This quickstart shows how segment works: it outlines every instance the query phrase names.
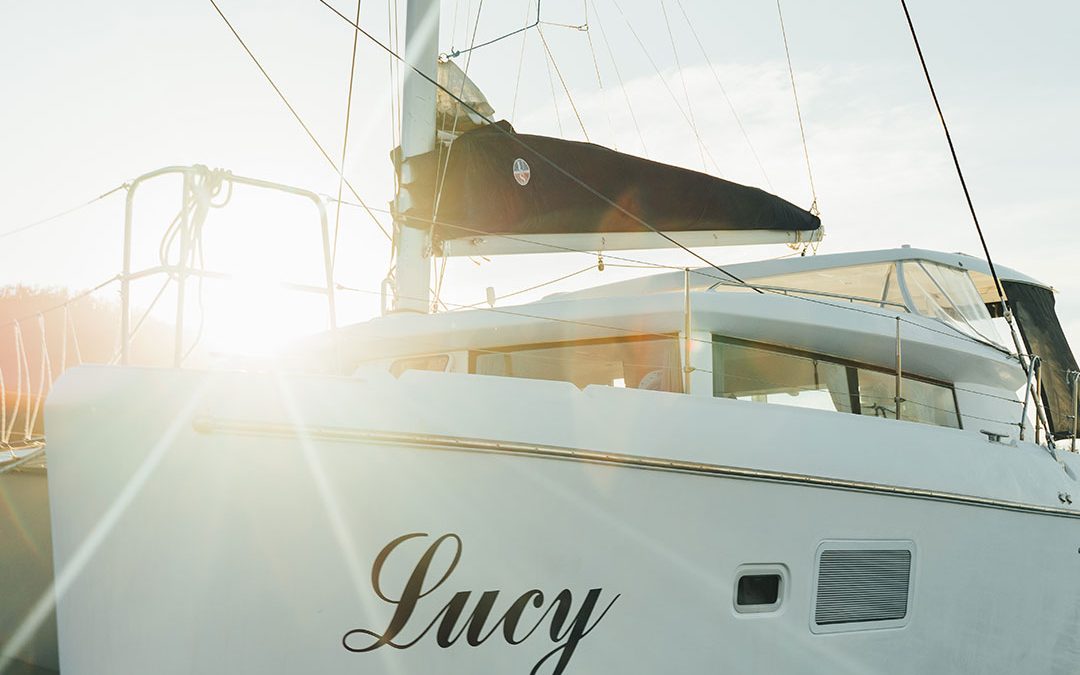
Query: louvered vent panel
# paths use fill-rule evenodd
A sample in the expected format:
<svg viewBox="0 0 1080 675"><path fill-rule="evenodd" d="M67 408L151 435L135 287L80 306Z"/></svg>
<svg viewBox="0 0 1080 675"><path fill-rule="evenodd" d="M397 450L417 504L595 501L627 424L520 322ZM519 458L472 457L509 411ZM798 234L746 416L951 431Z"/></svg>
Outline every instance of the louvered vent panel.
<svg viewBox="0 0 1080 675"><path fill-rule="evenodd" d="M826 550L821 553L818 581L815 621L818 625L825 625L903 619L907 612L911 567L911 552L907 550Z"/></svg>

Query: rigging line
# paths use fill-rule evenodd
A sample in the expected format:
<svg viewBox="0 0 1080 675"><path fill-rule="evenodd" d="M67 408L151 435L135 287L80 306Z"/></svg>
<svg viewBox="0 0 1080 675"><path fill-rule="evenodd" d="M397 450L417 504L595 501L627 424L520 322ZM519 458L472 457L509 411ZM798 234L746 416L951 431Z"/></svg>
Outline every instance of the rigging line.
<svg viewBox="0 0 1080 675"><path fill-rule="evenodd" d="M70 328L72 336L72 343L75 353L76 365L82 365L83 361L81 351L80 343L78 338L77 327L72 317L68 314L67 307L65 307L65 315L67 315L67 320L70 321Z"/></svg>
<svg viewBox="0 0 1080 675"><path fill-rule="evenodd" d="M7 426L7 396L5 383L2 368L0 368L0 445L8 445L8 440L6 432ZM8 451L12 459L16 458L15 454L9 446Z"/></svg>
<svg viewBox="0 0 1080 675"><path fill-rule="evenodd" d="M355 27L373 43L399 60L414 72L488 123L495 129L595 197L655 234L702 262L709 267L759 293L764 292L725 270L655 227L627 209L601 193L545 155L532 147L518 136L496 124L488 117L429 76L419 68L394 52L372 35L352 22L326 0L317 0L344 21Z"/></svg>
<svg viewBox="0 0 1080 675"><path fill-rule="evenodd" d="M554 79L552 73L550 55L545 49L545 64L549 80L549 84L553 101L553 106L555 111L557 126L560 138L565 135L562 124L561 115L558 104L557 96L554 85Z"/></svg>
<svg viewBox="0 0 1080 675"><path fill-rule="evenodd" d="M668 14L666 8L666 1L660 0L660 5L669 37L670 42L676 66L678 70L691 124L697 134L698 130L686 81L685 75L674 38ZM701 146L699 144L699 151L704 169L707 171L707 163Z"/></svg>
<svg viewBox="0 0 1080 675"><path fill-rule="evenodd" d="M495 302L501 300L519 295L548 286L596 269L597 265L593 264L589 266L579 270L539 284L505 294L494 298ZM458 307L457 310L466 309L472 309L488 304L486 300L481 302Z"/></svg>
<svg viewBox="0 0 1080 675"><path fill-rule="evenodd" d="M160 299L168 288L172 278L167 276L162 285L157 292L149 305L127 336L128 343L132 344L138 332L141 328ZM122 354L122 346L116 348L108 363L111 365L119 362ZM121 341L125 336L120 336Z"/></svg>
<svg viewBox="0 0 1080 675"><path fill-rule="evenodd" d="M961 167L956 150L937 95L905 0L900 0L926 80L945 135L959 180L970 212L972 217L1000 299L1004 307L1008 307L1006 301L1003 287L998 276L968 188Z"/></svg>
<svg viewBox="0 0 1080 675"><path fill-rule="evenodd" d="M593 4L593 12L596 17L610 62L611 62L633 123L642 147L642 154L648 159L648 152L645 141L624 81L615 58L609 41L608 41L604 27L595 4ZM586 0L587 3L592 3L592 0Z"/></svg>
<svg viewBox="0 0 1080 675"><path fill-rule="evenodd" d="M356 57L359 35L354 31L351 60L342 147L340 165L342 170L339 176L339 182L337 194L340 201L344 184L344 173L347 151L351 111L356 65ZM332 273L336 266L336 258L340 228L341 205L339 201L336 209L330 268ZM357 0L356 23L359 24L362 0Z"/></svg>
<svg viewBox="0 0 1080 675"><path fill-rule="evenodd" d="M584 0L583 4L585 17L584 30L593 64L600 94L608 124L608 128L612 135L612 146L614 150L618 150L617 136L615 135L614 126L612 119L608 94L604 87L593 42L591 38L591 32L588 25L588 0Z"/></svg>
<svg viewBox="0 0 1080 675"><path fill-rule="evenodd" d="M558 22L541 21L539 25L572 29L583 32L587 32L588 28L587 23L579 24L560 23Z"/></svg>
<svg viewBox="0 0 1080 675"><path fill-rule="evenodd" d="M794 72L782 12L780 0L776 0L778 14L789 72L790 79L804 153L812 199L811 206L808 210L815 215L819 215L816 191L813 177L802 115L798 97Z"/></svg>
<svg viewBox="0 0 1080 675"><path fill-rule="evenodd" d="M526 44L526 36L523 32L522 36L517 73L515 83L514 93L510 118L512 124L515 116L522 70L524 53ZM525 21L528 22L528 11L531 6L531 0L526 1Z"/></svg>
<svg viewBox="0 0 1080 675"><path fill-rule="evenodd" d="M677 97L663 75L658 65L649 52L645 44L624 12L617 0L611 0L620 14L639 46L641 51L646 57L670 97L694 135L699 145L699 150L703 152L712 163L718 174L722 177L723 173L708 147L704 142L692 120L679 102Z"/></svg>
<svg viewBox="0 0 1080 675"><path fill-rule="evenodd" d="M395 105L397 85L394 73L394 67L396 62L392 59L388 59L388 77L390 84L390 94L388 98L389 106L389 122L391 134L392 147L397 147L396 128L396 112ZM394 41L394 31L393 27L394 15L396 8L392 2L388 3L387 24L387 30L388 40L392 45ZM397 171L393 172L394 180L394 193L398 193L398 180ZM357 34L354 31L354 42L357 38Z"/></svg>
<svg viewBox="0 0 1080 675"><path fill-rule="evenodd" d="M437 219L441 202L441 198L453 145L452 141L446 145L444 153L442 145L439 146L440 154L444 155L438 164L438 168L434 198L433 218ZM457 96L463 96L468 80L468 74L471 64L472 53L469 53L466 59L461 85ZM472 32L470 44L475 43L479 23L482 13L484 2L480 0L477 13ZM460 119L460 108L456 106L451 131L451 139L455 137Z"/></svg>
<svg viewBox="0 0 1080 675"><path fill-rule="evenodd" d="M401 80L400 64L394 58L388 58L388 64L392 89L390 98L391 116L390 122L393 147L400 145L401 131L401 118L397 111L401 106L402 88L400 84ZM400 42L399 9L397 0L391 0L391 6L388 15L388 41L396 47ZM398 175L394 171L395 194L397 190Z"/></svg>
<svg viewBox="0 0 1080 675"><path fill-rule="evenodd" d="M32 408L28 405L29 414L25 420L24 440L30 440L37 422L46 393L51 387L53 381L52 366L51 360L49 355L44 314L38 314L38 327L41 340L40 351L39 389Z"/></svg>
<svg viewBox="0 0 1080 675"><path fill-rule="evenodd" d="M228 19L214 0L208 0L257 67L313 143L353 195L362 204L366 203L349 181L344 177L344 173L337 165L314 135L284 94L246 44ZM387 239L393 239L389 233L372 213L368 210L372 220ZM366 36L370 35L359 28L358 24L352 24Z"/></svg>
<svg viewBox="0 0 1080 675"><path fill-rule="evenodd" d="M458 18L458 14L459 10L460 0L455 0L454 3L453 17L451 21L451 42L456 41L457 34Z"/></svg>
<svg viewBox="0 0 1080 675"><path fill-rule="evenodd" d="M446 57L452 59L461 55L492 44L526 31L534 27L539 26L541 13L541 0L537 0L537 10L536 19L533 23L487 41L480 44L473 45L464 50L452 50Z"/></svg>
<svg viewBox="0 0 1080 675"><path fill-rule="evenodd" d="M577 121L587 142L591 142L580 114L565 80L551 51L545 37L542 29L538 28L538 33L540 36L544 49L556 73L573 111Z"/></svg>
<svg viewBox="0 0 1080 675"><path fill-rule="evenodd" d="M543 65L548 71L548 85L551 86L551 102L555 109L555 122L558 126L558 136L565 136L566 134L563 130L563 113L558 108L558 96L555 92L555 79L552 75L551 70L551 55L544 49Z"/></svg>
<svg viewBox="0 0 1080 675"><path fill-rule="evenodd" d="M21 329L21 324L17 321L14 322L13 335L15 350L16 374L16 380L15 407L12 412L12 416L7 428L0 430L0 442L9 443L15 427L22 404L23 366L24 361L22 360L23 352ZM5 395L4 405L6 408L7 402Z"/></svg>
<svg viewBox="0 0 1080 675"><path fill-rule="evenodd" d="M444 156L438 166L434 199L433 219L437 219L441 203L441 199L446 178L451 154L453 150L453 141L451 140L447 145L439 145L440 154ZM437 311L443 286L447 265L445 254L437 272L432 307ZM471 64L472 55L471 49L466 58L461 85L458 95L463 96L468 80L468 74ZM484 0L480 0L470 39L470 45L474 45L484 5ZM461 111L460 107L455 107L453 122L450 134L452 140L456 135ZM433 258L432 263L437 263Z"/></svg>
<svg viewBox="0 0 1080 675"><path fill-rule="evenodd" d="M684 7L682 0L675 0L689 28L691 33L709 68L736 122L738 127L748 146L769 188L773 189L771 181L740 117L720 78L718 73Z"/></svg>
<svg viewBox="0 0 1080 675"><path fill-rule="evenodd" d="M130 188L130 184L125 182L85 202L73 207L45 218L20 226L4 232L0 233L0 238L5 238L23 232L80 210L113 194L121 190Z"/></svg>

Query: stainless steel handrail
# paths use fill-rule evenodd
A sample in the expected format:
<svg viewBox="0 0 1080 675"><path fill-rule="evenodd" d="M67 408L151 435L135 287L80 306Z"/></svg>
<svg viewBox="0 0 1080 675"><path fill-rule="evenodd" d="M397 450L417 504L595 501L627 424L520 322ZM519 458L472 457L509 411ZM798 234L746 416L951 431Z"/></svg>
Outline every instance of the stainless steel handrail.
<svg viewBox="0 0 1080 675"><path fill-rule="evenodd" d="M1073 421L1073 426L1071 444L1070 448L1073 453L1077 451L1076 445L1078 432L1078 423L1080 423L1080 392L1080 371L1070 371L1067 371L1067 377L1070 381L1074 400L1073 413L1072 417Z"/></svg>
<svg viewBox="0 0 1080 675"><path fill-rule="evenodd" d="M1038 373L1041 369L1041 360L1039 356L1035 355L1031 355L1027 381L1025 388L1025 395L1019 427L1019 440L1023 441L1025 437L1025 433L1028 409L1032 396L1032 392L1034 388Z"/></svg>
<svg viewBox="0 0 1080 675"><path fill-rule="evenodd" d="M333 330L337 324L333 264L327 212L322 198L316 193L296 187L264 180L234 175L226 171L211 171L206 165L170 166L146 173L131 181L126 196L122 271L119 277L121 284L121 325L120 364L128 365L132 338L130 285L133 280L159 273L167 273L178 278L174 355L174 365L179 367L184 359L182 348L185 280L189 276L228 279L229 275L192 268L186 264L190 232L206 214L207 201L204 194L202 201L193 193L197 178L205 180L213 176L229 183L279 191L308 199L316 206L320 223L326 288L297 284L281 283L283 287L304 292L312 292L326 295L328 304L329 326ZM183 178L180 235L181 254L179 264L153 267L132 272L132 256L133 213L135 193L140 184L157 177L179 173ZM190 218L189 209L193 203L197 207Z"/></svg>

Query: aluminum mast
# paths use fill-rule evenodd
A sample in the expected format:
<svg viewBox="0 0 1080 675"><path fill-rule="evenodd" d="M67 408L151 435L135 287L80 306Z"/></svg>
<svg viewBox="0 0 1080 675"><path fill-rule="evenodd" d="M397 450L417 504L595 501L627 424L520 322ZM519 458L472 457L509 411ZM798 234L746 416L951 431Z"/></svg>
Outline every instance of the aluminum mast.
<svg viewBox="0 0 1080 675"><path fill-rule="evenodd" d="M408 159L434 150L436 139L436 90L433 83L437 76L440 0L408 0L406 11L405 60L408 65L414 66L430 78L426 79L411 68L406 68L403 85L401 154L402 158L399 191L396 197L395 235L397 252L393 312L429 312L430 266L431 246L430 229L425 222L413 227L404 217L416 201L409 195L410 183L415 179Z"/></svg>

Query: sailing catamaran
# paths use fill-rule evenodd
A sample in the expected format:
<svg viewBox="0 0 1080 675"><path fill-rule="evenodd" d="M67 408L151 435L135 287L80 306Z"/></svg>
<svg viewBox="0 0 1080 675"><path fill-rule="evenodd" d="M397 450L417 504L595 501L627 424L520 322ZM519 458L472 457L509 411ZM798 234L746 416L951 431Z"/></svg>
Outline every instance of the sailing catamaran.
<svg viewBox="0 0 1080 675"><path fill-rule="evenodd" d="M429 314L430 256L815 241L822 235L818 216L757 189L581 143L520 134L438 84L436 30L438 1L412 0L407 9L408 63L420 64L406 79L395 230L398 255L387 316L331 330L304 344L284 369L257 372L88 366L67 373L47 400L48 468L4 470L0 482L19 507L0 528L6 570L20 592L5 599L0 643L11 672L115 673L332 672L652 673L701 671L783 673L1075 673L1080 662L1080 459L1056 442L1076 437L1076 364L1054 312L1052 288L1021 273L971 256L910 248L793 258L679 271L548 297L530 304ZM185 177L183 238L196 236L215 182L251 180L190 166L171 170ZM480 116L478 124L453 137L450 155L436 132L439 93ZM172 274L199 276L183 259ZM331 266L325 292L334 307Z"/></svg>

